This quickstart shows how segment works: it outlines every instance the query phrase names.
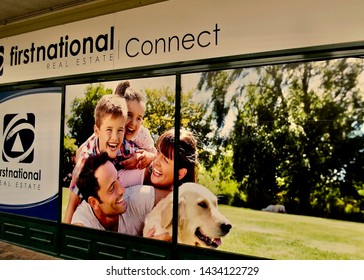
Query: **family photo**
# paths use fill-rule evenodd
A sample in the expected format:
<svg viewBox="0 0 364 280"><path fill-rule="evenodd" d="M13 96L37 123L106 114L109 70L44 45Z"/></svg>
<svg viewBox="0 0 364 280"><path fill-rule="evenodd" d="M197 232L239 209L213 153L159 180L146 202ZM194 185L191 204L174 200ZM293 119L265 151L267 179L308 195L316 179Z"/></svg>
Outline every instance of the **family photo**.
<svg viewBox="0 0 364 280"><path fill-rule="evenodd" d="M172 237L173 189L178 187L178 242L188 245L274 259L362 259L364 250L364 147L364 64L359 58L329 60L239 68L181 75L181 92L176 92L176 80L174 76L122 80L66 86L64 142L62 173L63 193L62 221L66 223L171 242ZM180 129L175 130L177 119Z"/></svg>

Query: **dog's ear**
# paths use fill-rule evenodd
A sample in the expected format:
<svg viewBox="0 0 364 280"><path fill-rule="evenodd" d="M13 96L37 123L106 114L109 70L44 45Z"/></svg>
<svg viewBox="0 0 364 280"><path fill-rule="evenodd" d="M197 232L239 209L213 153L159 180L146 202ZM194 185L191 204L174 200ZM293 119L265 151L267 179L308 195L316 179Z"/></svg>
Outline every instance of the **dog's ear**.
<svg viewBox="0 0 364 280"><path fill-rule="evenodd" d="M165 204L161 212L161 225L163 228L167 228L167 227L172 225L173 215L173 200L171 195L168 200L165 201ZM184 196L179 198L178 209L178 221L179 223L183 221L184 220L186 216L185 207L185 200Z"/></svg>
<svg viewBox="0 0 364 280"><path fill-rule="evenodd" d="M181 196L179 199L178 208L178 216L179 214L178 221L180 222L186 219L186 206L185 208L186 202L185 197Z"/></svg>

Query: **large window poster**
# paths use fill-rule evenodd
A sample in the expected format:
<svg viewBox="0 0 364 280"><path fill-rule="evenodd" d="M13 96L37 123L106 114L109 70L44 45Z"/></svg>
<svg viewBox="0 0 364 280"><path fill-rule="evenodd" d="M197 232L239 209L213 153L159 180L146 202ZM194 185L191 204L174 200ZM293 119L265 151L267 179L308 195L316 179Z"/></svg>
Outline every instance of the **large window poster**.
<svg viewBox="0 0 364 280"><path fill-rule="evenodd" d="M182 75L183 92L190 101L182 104L182 118L197 138L199 147L198 182L213 192L219 198L219 210L232 226L229 232L219 240L219 249L231 252L276 259L364 259L364 252L364 148L364 64L362 59L347 58L324 61L272 65L216 71ZM196 233L207 227L205 219L196 224ZM200 121L193 120L195 115L189 113L193 107L198 109ZM207 205L203 204L200 211Z"/></svg>
<svg viewBox="0 0 364 280"><path fill-rule="evenodd" d="M57 87L16 91L2 92L0 96L0 153L1 157L0 164L0 211L55 221L58 219L59 162L61 107L61 97L62 89Z"/></svg>
<svg viewBox="0 0 364 280"><path fill-rule="evenodd" d="M364 87L364 62L360 59L346 58L320 61L271 65L186 74L181 75L179 151L178 174L179 191L178 212L178 242L188 245L272 259L363 259L364 245L364 172ZM163 234L172 232L172 201L174 157L175 84L175 76L163 77L67 86L66 95L63 184L63 222L139 236L158 238L169 241ZM84 153L97 154L102 150L110 151L112 160L102 172L96 170L79 176L92 185L85 177L95 174L102 182L96 199L89 199L91 195L81 186L72 193L72 173L79 172L77 164ZM121 92L125 95L128 118L108 118L108 113L99 115L104 119L99 123L93 117L95 109L108 102L104 96L115 96ZM149 149L145 142L139 142L133 132L144 130L142 139L152 139L154 158L143 154L146 163L140 167L129 165L128 159ZM104 216L122 212L122 218L108 224ZM141 93L145 98L142 102L126 92L127 87ZM87 155L80 166L93 161ZM153 188L134 187L139 184L153 186ZM84 195L88 197L86 206L80 197ZM72 210L72 196L77 198Z"/></svg>
<svg viewBox="0 0 364 280"><path fill-rule="evenodd" d="M66 86L65 106L64 151L62 177L63 191L62 222L138 236L143 236L143 226L145 218L157 201L173 188L173 153L168 152L173 145L175 110L175 76L170 76L150 78L122 80L99 83L72 85ZM158 142L162 146L161 157L157 152ZM106 152L109 163L105 164L102 154ZM150 167L152 162L156 162L157 169ZM91 177L97 178L96 187L92 181ZM92 163L98 159L102 163ZM151 233L145 236L151 237L155 235ZM142 187L144 185L157 187Z"/></svg>

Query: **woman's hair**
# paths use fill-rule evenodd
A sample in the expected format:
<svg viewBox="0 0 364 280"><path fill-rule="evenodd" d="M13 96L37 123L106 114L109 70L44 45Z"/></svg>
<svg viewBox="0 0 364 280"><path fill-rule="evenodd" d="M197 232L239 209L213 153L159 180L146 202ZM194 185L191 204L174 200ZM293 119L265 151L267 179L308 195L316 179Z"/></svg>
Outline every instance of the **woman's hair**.
<svg viewBox="0 0 364 280"><path fill-rule="evenodd" d="M142 93L131 88L129 81L123 81L121 82L120 82L115 90L114 94L125 98L127 102L128 101L132 101L135 100L139 102L146 103L146 97Z"/></svg>
<svg viewBox="0 0 364 280"><path fill-rule="evenodd" d="M186 174L180 181L181 184L187 182L196 182L196 175L197 153L197 146L196 141L192 133L185 129L180 129L179 152L179 159L178 164L179 168L186 168L187 170ZM157 148L163 155L169 159L174 160L175 157L174 154L175 132L174 128L163 133L158 139L156 144Z"/></svg>

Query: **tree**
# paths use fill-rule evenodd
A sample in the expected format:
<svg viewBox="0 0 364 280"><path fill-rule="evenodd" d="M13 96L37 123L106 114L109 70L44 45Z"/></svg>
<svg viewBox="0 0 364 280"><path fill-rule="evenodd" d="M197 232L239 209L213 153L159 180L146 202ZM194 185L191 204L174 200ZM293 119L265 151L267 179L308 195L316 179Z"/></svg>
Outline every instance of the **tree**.
<svg viewBox="0 0 364 280"><path fill-rule="evenodd" d="M229 138L226 142L231 144L234 152L233 165L235 178L240 184L241 191L246 193L248 206L257 209L272 203L285 203L292 212L313 215L340 217L347 213L364 213L363 196L364 173L363 168L363 151L364 104L363 91L360 87L359 78L363 71L363 62L359 59L337 59L329 61L274 65L251 68L211 72L201 75L199 89L212 90L211 106L214 112L212 116L216 123L223 123L231 106L236 110L236 120ZM234 83L236 87L235 93L228 99L228 89Z"/></svg>
<svg viewBox="0 0 364 280"><path fill-rule="evenodd" d="M154 89L146 89L145 92L147 98L146 111L143 123L150 131L155 141L157 140L159 136L167 130L175 126L175 92L169 88ZM191 130L200 144L199 156L202 158L207 156L206 151L202 150L203 144L209 143L206 137L211 131L209 120L204 117L206 116L207 104L196 102L193 99L193 93L191 92L181 93L180 127Z"/></svg>
<svg viewBox="0 0 364 280"><path fill-rule="evenodd" d="M76 145L79 146L87 140L91 136L93 132L94 120L94 111L97 103L103 95L112 93L112 89L105 89L105 86L102 84L93 85L91 84L85 88L84 93L84 97L80 98L76 98L72 101L71 110L72 115L67 119L67 124L70 129L70 136L76 139Z"/></svg>
<svg viewBox="0 0 364 280"><path fill-rule="evenodd" d="M63 187L69 187L72 177L73 167L74 169L75 163L75 154L78 148L75 144L75 140L74 138L70 138L66 136L65 138L64 136L63 158L62 171L62 183Z"/></svg>

